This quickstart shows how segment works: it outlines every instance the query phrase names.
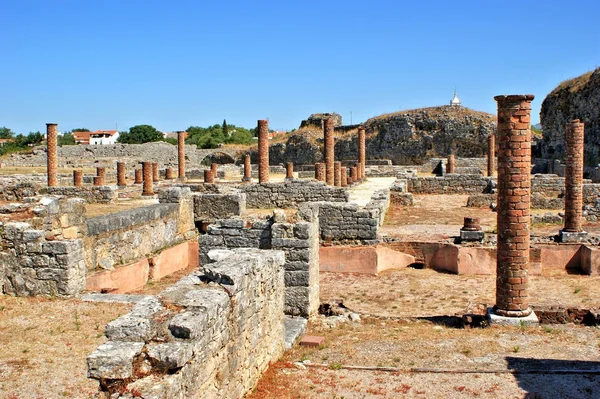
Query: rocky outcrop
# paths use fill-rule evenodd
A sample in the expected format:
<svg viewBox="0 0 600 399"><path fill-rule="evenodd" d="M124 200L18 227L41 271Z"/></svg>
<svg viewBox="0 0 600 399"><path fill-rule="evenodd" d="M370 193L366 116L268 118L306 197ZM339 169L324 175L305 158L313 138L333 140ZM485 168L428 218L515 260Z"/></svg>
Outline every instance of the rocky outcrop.
<svg viewBox="0 0 600 399"><path fill-rule="evenodd" d="M543 131L543 139L539 146L540 155L544 158L564 159L565 153L565 128L568 121L579 118L585 125L585 146L584 163L589 166L595 166L600 163L600 68L576 78L563 82L549 94L545 98L541 106L540 118Z"/></svg>
<svg viewBox="0 0 600 399"><path fill-rule="evenodd" d="M335 113L319 113L317 114L311 114L308 119L301 122L300 128L310 127L314 127L323 128L323 120L328 118L332 118L335 126L342 126L342 115Z"/></svg>

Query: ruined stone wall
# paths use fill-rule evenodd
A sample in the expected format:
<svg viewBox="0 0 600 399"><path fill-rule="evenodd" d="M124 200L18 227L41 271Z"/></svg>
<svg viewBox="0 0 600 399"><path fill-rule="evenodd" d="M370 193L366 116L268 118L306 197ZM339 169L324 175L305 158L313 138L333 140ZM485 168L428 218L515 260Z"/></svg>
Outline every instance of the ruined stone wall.
<svg viewBox="0 0 600 399"><path fill-rule="evenodd" d="M459 194L482 193L493 179L479 175L468 175L452 174L441 177L411 177L407 178L407 188L410 193L417 194Z"/></svg>
<svg viewBox="0 0 600 399"><path fill-rule="evenodd" d="M101 390L106 391L114 398L131 398L134 392L138 397L155 398L240 398L254 387L260 376L284 351L284 274L283 270L284 254L279 251L265 251L244 249L235 251L223 260L206 266L205 272L198 272L186 277L156 297L150 297L136 304L131 312L108 324L105 331L108 340L87 358L88 377L100 380Z"/></svg>
<svg viewBox="0 0 600 399"><path fill-rule="evenodd" d="M4 177L0 178L0 201L20 201L24 198L33 196L37 194L43 185L41 182L26 181L20 176L13 176L9 177Z"/></svg>
<svg viewBox="0 0 600 399"><path fill-rule="evenodd" d="M160 204L152 205L88 219L87 224L87 234L84 238L85 258L86 267L88 271L99 270L109 270L136 260L144 258L153 253L172 246L194 237L196 233L194 224L193 207L193 201L189 189L174 187L161 190L159 194Z"/></svg>
<svg viewBox="0 0 600 399"><path fill-rule="evenodd" d="M49 187L41 189L41 193L52 195L59 195L68 197L85 199L89 203L100 203L104 204L113 203L117 198L117 186L89 186L85 187L65 186L56 186L54 187Z"/></svg>
<svg viewBox="0 0 600 399"><path fill-rule="evenodd" d="M455 173L460 174L470 174L465 172L467 172L476 170L478 174L487 169L487 158L468 158L458 157L454 159L456 168ZM423 164L418 167L419 172L428 173L435 173L435 171L438 167L441 162L446 162L447 158L434 157L429 159Z"/></svg>
<svg viewBox="0 0 600 399"><path fill-rule="evenodd" d="M195 221L212 222L218 219L223 219L235 216L239 216L246 211L246 194L242 193L221 194L211 193L204 194L193 194L194 214Z"/></svg>
<svg viewBox="0 0 600 399"><path fill-rule="evenodd" d="M343 188L337 187L331 187L321 182L314 181L293 180L282 183L250 184L241 186L240 190L246 194L246 204L248 208L293 208L302 203L320 201L347 202L348 198L348 194Z"/></svg>

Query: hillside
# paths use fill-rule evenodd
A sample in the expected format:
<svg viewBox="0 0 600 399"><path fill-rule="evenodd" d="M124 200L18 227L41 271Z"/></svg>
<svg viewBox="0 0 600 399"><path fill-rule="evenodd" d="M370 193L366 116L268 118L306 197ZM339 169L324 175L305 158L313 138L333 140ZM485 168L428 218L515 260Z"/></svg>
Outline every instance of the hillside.
<svg viewBox="0 0 600 399"><path fill-rule="evenodd" d="M600 68L575 78L562 82L543 100L540 114L541 124L543 128L543 139L539 147L541 155L545 158L553 158L564 159L565 153L565 126L571 119L581 119L585 124L585 150L584 161L586 165L597 165L600 161Z"/></svg>

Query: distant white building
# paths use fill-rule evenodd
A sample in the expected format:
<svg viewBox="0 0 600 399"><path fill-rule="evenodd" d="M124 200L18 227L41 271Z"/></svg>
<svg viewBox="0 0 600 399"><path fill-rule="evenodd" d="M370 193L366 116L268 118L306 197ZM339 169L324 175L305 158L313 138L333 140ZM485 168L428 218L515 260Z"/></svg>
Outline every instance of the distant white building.
<svg viewBox="0 0 600 399"><path fill-rule="evenodd" d="M450 106L454 106L459 107L461 106L461 102L457 95L456 90L455 90L453 98L450 102Z"/></svg>
<svg viewBox="0 0 600 399"><path fill-rule="evenodd" d="M89 140L89 145L108 145L116 143L120 133L116 130L98 130L90 133Z"/></svg>

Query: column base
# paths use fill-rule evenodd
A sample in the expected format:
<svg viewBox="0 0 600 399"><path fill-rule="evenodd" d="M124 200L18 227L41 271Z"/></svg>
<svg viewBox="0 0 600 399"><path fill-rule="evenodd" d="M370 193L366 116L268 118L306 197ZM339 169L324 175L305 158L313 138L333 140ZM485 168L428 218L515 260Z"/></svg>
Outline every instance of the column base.
<svg viewBox="0 0 600 399"><path fill-rule="evenodd" d="M482 231L469 231L461 229L460 232L460 240L463 241L477 241L482 242L486 234Z"/></svg>
<svg viewBox="0 0 600 399"><path fill-rule="evenodd" d="M577 243L583 241L587 236L587 232L583 231L579 232L570 232L562 230L559 231L560 242L567 243Z"/></svg>
<svg viewBox="0 0 600 399"><path fill-rule="evenodd" d="M252 182L252 178L250 177L243 177L242 180L242 182Z"/></svg>
<svg viewBox="0 0 600 399"><path fill-rule="evenodd" d="M493 308L489 307L487 310L487 317L489 325L519 326L535 326L539 324L539 320L533 311L527 316L521 317L511 317L498 315L494 313Z"/></svg>

